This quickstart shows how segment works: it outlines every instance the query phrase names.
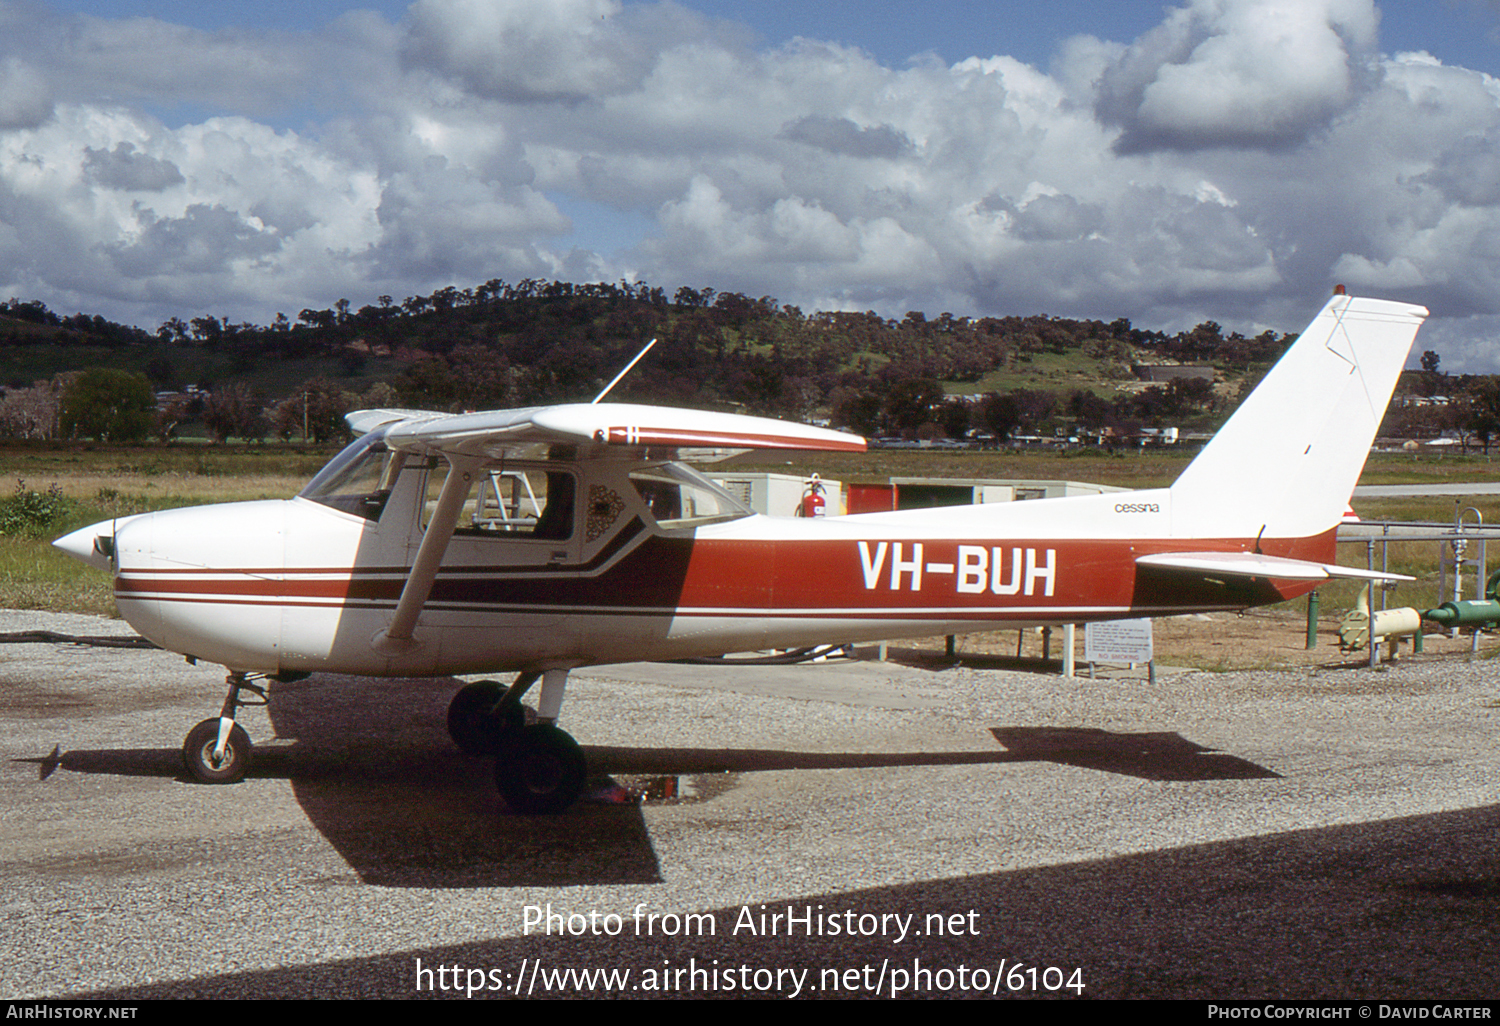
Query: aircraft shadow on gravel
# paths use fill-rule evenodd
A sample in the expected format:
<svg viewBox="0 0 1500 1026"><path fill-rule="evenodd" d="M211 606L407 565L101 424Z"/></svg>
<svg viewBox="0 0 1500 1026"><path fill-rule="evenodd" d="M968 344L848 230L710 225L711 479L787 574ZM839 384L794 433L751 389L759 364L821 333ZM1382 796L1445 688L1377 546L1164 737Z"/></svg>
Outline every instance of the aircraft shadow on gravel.
<svg viewBox="0 0 1500 1026"><path fill-rule="evenodd" d="M493 789L491 760L465 756L455 748L442 725L449 696L462 683L452 678L400 682L323 674L308 681L273 685L270 709L276 741L258 746L250 779L289 779L296 799L310 821L365 883L388 886L471 887L649 883L662 879L641 806L623 783L640 791L661 780L684 801L731 791L742 773L812 771L1047 762L1158 781L1196 781L1276 778L1274 772L1167 732L1122 734L1097 729L1013 726L988 728L1004 751L816 753L774 749L590 747L592 771L586 800L564 815L540 817L512 815ZM178 749L67 750L34 760L43 779L59 768L73 772L188 780ZM975 789L987 787L985 777L974 778Z"/></svg>

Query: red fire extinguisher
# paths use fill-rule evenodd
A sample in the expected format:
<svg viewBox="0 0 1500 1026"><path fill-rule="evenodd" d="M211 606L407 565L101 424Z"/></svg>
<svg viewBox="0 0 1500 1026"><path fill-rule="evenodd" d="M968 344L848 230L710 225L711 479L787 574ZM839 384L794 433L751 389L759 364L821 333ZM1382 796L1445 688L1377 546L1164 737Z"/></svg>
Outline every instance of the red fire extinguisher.
<svg viewBox="0 0 1500 1026"><path fill-rule="evenodd" d="M805 517L822 517L827 515L824 489L819 474L812 474L800 503L797 515Z"/></svg>

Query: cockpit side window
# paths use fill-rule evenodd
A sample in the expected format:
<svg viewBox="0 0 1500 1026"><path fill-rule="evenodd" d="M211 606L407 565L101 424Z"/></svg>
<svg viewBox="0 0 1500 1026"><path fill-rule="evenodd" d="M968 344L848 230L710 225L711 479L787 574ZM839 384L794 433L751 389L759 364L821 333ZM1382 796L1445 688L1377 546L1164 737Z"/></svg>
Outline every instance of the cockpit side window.
<svg viewBox="0 0 1500 1026"><path fill-rule="evenodd" d="M300 497L373 521L379 519L392 490L396 478L405 463L405 454L389 452L384 442L384 430L377 430L356 441L340 453L299 493Z"/></svg>

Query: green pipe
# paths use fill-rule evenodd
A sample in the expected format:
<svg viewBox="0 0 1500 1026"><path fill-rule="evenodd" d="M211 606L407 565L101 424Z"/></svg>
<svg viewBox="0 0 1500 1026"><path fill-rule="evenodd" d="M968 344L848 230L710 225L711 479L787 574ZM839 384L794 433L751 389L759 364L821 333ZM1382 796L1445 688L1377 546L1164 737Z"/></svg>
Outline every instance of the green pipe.
<svg viewBox="0 0 1500 1026"><path fill-rule="evenodd" d="M1425 611L1422 616L1426 619L1447 627L1465 626L1480 626L1500 622L1500 600L1493 598L1478 600L1469 600L1445 603L1439 607Z"/></svg>

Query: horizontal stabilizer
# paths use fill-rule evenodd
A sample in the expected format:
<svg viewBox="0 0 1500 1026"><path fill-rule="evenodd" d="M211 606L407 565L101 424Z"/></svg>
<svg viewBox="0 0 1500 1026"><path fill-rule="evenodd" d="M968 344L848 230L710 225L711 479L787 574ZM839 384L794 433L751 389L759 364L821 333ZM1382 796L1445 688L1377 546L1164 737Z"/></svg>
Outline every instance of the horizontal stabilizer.
<svg viewBox="0 0 1500 1026"><path fill-rule="evenodd" d="M1223 552L1210 551L1165 553L1138 557L1135 562L1139 566L1195 573L1201 575L1219 575L1290 580L1322 580L1337 578L1389 581L1413 581L1413 577L1309 561L1244 552Z"/></svg>

